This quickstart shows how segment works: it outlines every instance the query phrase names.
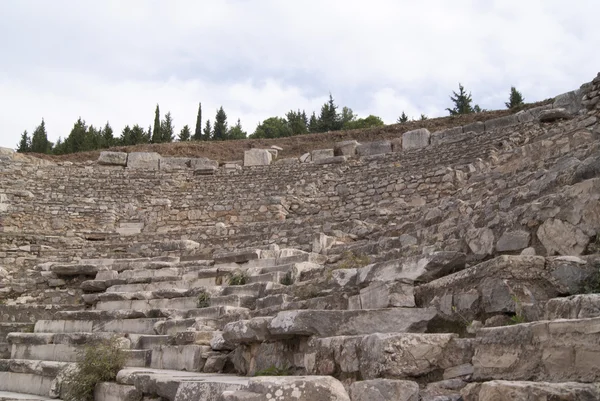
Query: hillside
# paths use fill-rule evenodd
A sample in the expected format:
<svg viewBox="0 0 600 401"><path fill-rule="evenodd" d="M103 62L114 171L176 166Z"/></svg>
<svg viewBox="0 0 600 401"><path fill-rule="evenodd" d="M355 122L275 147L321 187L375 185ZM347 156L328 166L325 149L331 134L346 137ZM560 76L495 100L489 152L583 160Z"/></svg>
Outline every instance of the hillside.
<svg viewBox="0 0 600 401"><path fill-rule="evenodd" d="M335 142L351 139L367 142L376 140L391 139L405 132L419 128L426 128L431 132L442 130L479 121L483 121L508 115L514 113L509 110L497 110L463 115L434 118L423 121L412 121L402 124L395 124L369 129L342 131L302 135L272 139L251 139L217 142L178 142L162 144L148 144L126 147L114 147L109 150L131 152L157 152L164 156L206 157L214 160L225 161L243 159L244 151L251 148L268 147L274 145L284 148L279 157L296 157L316 149L332 148ZM51 155L35 154L36 157L57 161L76 161L97 160L101 150L96 151L76 153L57 156ZM551 103L551 99L544 101L526 105L524 110Z"/></svg>

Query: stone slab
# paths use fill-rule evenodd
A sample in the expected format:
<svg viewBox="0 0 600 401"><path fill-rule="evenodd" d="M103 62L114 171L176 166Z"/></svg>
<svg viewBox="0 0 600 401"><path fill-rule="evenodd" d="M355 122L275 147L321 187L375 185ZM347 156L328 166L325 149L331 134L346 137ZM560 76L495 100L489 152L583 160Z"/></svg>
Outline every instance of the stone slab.
<svg viewBox="0 0 600 401"><path fill-rule="evenodd" d="M129 153L127 161L127 168L136 169L154 170L158 170L161 157L161 155L155 152L133 152Z"/></svg>
<svg viewBox="0 0 600 401"><path fill-rule="evenodd" d="M431 133L426 129L422 128L406 132L402 136L402 146L403 150L410 150L423 148L430 145L430 139Z"/></svg>
<svg viewBox="0 0 600 401"><path fill-rule="evenodd" d="M123 152L102 151L98 159L98 164L103 165L108 165L127 166L127 153Z"/></svg>

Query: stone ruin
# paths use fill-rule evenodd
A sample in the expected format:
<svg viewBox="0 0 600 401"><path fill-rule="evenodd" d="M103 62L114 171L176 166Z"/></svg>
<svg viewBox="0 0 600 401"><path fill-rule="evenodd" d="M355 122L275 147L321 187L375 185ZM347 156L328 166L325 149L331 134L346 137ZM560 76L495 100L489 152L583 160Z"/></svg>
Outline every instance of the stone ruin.
<svg viewBox="0 0 600 401"><path fill-rule="evenodd" d="M117 335L129 359L115 381L96 385L95 401L255 401L262 400L385 401L600 400L600 75L579 89L556 97L553 103L507 116L430 134L426 129L408 132L391 141L364 143L349 141L293 159L277 159L277 149L250 150L241 162L219 163L203 158L165 158L153 153L103 153L97 163L38 162L2 150L0 156L0 400L61 398L63 372L71 367L85 343Z"/></svg>

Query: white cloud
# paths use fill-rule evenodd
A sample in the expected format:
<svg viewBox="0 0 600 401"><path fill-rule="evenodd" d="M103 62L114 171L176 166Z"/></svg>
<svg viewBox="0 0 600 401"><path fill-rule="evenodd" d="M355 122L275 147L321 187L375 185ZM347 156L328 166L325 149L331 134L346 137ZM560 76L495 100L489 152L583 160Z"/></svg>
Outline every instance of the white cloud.
<svg viewBox="0 0 600 401"><path fill-rule="evenodd" d="M361 115L376 114L391 124L404 109L409 115L445 115L449 95L460 81L473 95L474 101L484 108L501 108L513 84L531 101L541 100L578 87L595 76L600 60L600 53L592 51L600 41L596 18L600 10L600 4L594 0L575 0L568 6L557 0L497 0L485 2L470 0L435 0L421 1L373 0L367 3L356 0L306 1L298 3L269 0L192 1L108 0L103 2L66 0L17 0L0 2L0 50L3 56L0 73L0 146L14 147L23 129L33 130L44 116L52 141L67 134L78 116L98 126L108 120L118 132L126 124L150 125L157 101L163 113L171 110L177 127L194 125L198 101L203 102L203 118L213 118L216 108L223 105L232 123L239 117L250 133L259 120L297 108L318 111L331 90L338 104L350 106Z"/></svg>

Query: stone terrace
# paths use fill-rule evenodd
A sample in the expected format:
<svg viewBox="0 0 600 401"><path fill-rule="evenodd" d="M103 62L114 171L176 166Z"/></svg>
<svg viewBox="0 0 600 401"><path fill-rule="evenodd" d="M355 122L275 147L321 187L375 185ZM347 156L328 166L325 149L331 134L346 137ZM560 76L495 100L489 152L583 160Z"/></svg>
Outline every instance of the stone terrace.
<svg viewBox="0 0 600 401"><path fill-rule="evenodd" d="M201 159L175 160L152 154L104 154L98 163L32 163L4 155L0 159L0 358L0 400L61 398L65 391L62 372L72 367L84 345L116 336L128 359L115 382L97 384L94 400L244 401L265 400L386 400L471 401L550 399L571 400L600 400L600 236L600 173L599 77L579 89L557 97L553 104L505 117L431 134L425 130L411 131L394 140L367 144L343 143L333 149L270 163L276 150L253 150L244 166Z"/></svg>

